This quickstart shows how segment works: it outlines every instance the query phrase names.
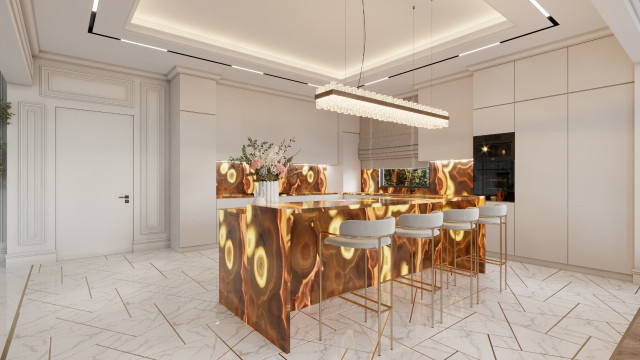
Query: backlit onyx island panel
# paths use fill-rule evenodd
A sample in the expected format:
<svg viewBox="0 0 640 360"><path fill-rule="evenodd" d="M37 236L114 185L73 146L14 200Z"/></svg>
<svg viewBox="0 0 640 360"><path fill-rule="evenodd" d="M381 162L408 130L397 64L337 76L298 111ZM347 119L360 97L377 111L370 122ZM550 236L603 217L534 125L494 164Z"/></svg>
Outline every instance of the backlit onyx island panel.
<svg viewBox="0 0 640 360"><path fill-rule="evenodd" d="M468 196L446 198L430 196L388 196L365 199L290 203L282 203L271 206L256 206L250 205L246 208L220 210L219 244L220 248L219 302L287 354L290 349L290 312L318 303L319 279L318 272L320 264L317 253L317 235L321 231L338 232L340 223L346 220L374 220L409 213L426 213L448 209L484 205L484 197ZM368 286L376 282L379 275L384 280L390 279L389 250L385 250L381 276L378 272L377 251L358 250L327 246L323 250L323 299L364 287L364 256L368 257ZM407 273L413 260L416 268L419 263L417 256L411 259L410 248L414 242L404 238L394 238L394 277ZM452 259L454 243L457 248L458 258L469 254L469 235L455 235L451 233L444 257ZM432 267L426 243L422 251L425 268ZM485 253L484 233L480 235L481 258ZM435 250L437 260L442 249L439 245ZM468 263L458 262L459 267L468 267Z"/></svg>

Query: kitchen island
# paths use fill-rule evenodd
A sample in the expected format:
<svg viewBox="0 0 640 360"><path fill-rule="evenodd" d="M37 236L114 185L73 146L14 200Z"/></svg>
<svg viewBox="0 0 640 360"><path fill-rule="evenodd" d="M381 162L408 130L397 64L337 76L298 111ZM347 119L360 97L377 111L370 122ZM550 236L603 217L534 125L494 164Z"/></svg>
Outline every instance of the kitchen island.
<svg viewBox="0 0 640 360"><path fill-rule="evenodd" d="M451 197L435 196L377 196L359 199L281 203L264 206L249 205L245 208L219 210L219 238L220 250L219 302L287 354L290 349L290 320L289 313L317 303L319 298L319 281L318 272L320 265L317 249L318 233L325 232L337 233L341 222L348 220L375 220L389 216L398 217L403 214L422 213L484 205L484 197L470 196ZM379 275L383 281L408 273L412 260L415 268L419 262L417 256L411 257L412 240L396 237L393 242L394 268L390 269L388 260L382 259L382 272L378 275L378 260L376 251L357 250L328 246L323 249L323 299L376 284ZM453 260L453 246L457 246L457 257L469 255L469 234L459 234L450 238L443 257ZM432 266L429 246L423 246L421 252L425 269ZM485 253L485 242L482 230L479 239L481 258ZM368 285L364 276L364 256L368 257ZM439 258L441 247L438 240L435 259ZM468 268L468 262L458 261L458 267ZM388 257L391 251L387 247L383 257Z"/></svg>

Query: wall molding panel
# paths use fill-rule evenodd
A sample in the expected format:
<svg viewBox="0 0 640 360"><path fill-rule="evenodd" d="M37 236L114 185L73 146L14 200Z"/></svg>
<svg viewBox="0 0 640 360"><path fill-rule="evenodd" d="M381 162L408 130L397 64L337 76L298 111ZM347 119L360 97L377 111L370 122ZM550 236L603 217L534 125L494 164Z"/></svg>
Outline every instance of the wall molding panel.
<svg viewBox="0 0 640 360"><path fill-rule="evenodd" d="M19 176L18 180L19 234L18 244L22 246L29 245L41 245L46 243L45 232L45 123L45 105L25 102L20 102L19 108L18 131L18 164Z"/></svg>
<svg viewBox="0 0 640 360"><path fill-rule="evenodd" d="M68 100L78 101L125 107L133 107L135 103L134 84L133 80L86 73L73 70L64 69L42 65L40 68L40 93L42 96Z"/></svg>
<svg viewBox="0 0 640 360"><path fill-rule="evenodd" d="M164 233L167 231L166 210L166 194L167 190L165 178L166 172L166 129L165 124L166 88L160 85L141 83L141 208L141 235Z"/></svg>

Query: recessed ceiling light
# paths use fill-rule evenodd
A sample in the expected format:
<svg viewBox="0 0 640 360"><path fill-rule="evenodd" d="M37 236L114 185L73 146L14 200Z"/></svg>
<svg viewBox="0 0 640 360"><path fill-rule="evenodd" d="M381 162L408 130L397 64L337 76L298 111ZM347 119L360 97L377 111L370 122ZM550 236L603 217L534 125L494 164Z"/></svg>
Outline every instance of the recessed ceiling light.
<svg viewBox="0 0 640 360"><path fill-rule="evenodd" d="M238 69L255 73L264 75L263 74L265 73L259 71L246 68L238 66L232 65L232 67Z"/></svg>
<svg viewBox="0 0 640 360"><path fill-rule="evenodd" d="M389 79L388 77L384 77L386 78L382 78L365 84L363 85L366 86L376 83Z"/></svg>
<svg viewBox="0 0 640 360"><path fill-rule="evenodd" d="M545 17L549 17L551 15L535 0L529 0Z"/></svg>
<svg viewBox="0 0 640 360"><path fill-rule="evenodd" d="M165 49L153 46L140 43L124 39L119 39L123 42L124 42L128 43L145 47L150 48L161 51L167 52L167 49Z"/></svg>
<svg viewBox="0 0 640 360"><path fill-rule="evenodd" d="M495 46L499 45L500 43L501 42L497 42L477 49L460 54L459 56L463 56L479 51Z"/></svg>

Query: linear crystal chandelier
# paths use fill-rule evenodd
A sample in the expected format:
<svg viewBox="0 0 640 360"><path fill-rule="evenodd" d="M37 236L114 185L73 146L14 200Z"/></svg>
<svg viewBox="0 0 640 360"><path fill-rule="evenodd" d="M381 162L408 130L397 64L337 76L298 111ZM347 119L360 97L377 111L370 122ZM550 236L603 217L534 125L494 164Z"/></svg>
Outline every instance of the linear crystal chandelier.
<svg viewBox="0 0 640 360"><path fill-rule="evenodd" d="M448 127L449 112L401 99L332 82L316 90L316 108L346 114L370 118L383 121L393 122L410 126L433 129Z"/></svg>
<svg viewBox="0 0 640 360"><path fill-rule="evenodd" d="M446 111L397 98L361 89L360 81L363 77L363 73L366 45L366 24L364 0L362 0L363 16L363 50L360 74L357 88L332 82L317 89L315 97L317 109L327 110L345 114L359 116L421 128L434 129L448 127L449 121L449 115ZM345 82L346 80L346 2L345 4ZM388 79L388 77L362 85L364 86ZM415 54L415 25L414 27L414 56ZM415 22L415 6L413 6L414 16Z"/></svg>

